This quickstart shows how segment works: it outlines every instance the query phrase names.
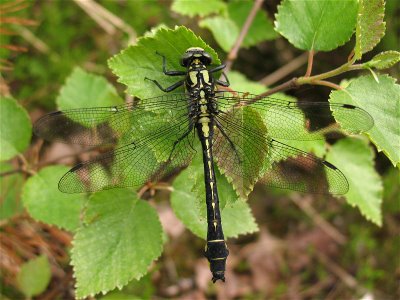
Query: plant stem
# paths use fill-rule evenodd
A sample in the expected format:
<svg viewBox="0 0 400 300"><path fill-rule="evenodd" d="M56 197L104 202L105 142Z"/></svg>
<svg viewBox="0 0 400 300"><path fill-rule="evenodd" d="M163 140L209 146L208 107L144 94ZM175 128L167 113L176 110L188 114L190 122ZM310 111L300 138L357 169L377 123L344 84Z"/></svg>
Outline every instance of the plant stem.
<svg viewBox="0 0 400 300"><path fill-rule="evenodd" d="M299 85L308 84L313 84L314 81L322 80L328 78L333 77L348 71L362 69L362 65L358 64L359 65L352 65L351 61L333 70L313 76L307 77L299 77L298 79L298 83Z"/></svg>
<svg viewBox="0 0 400 300"><path fill-rule="evenodd" d="M305 52L289 62L283 66L272 73L266 76L258 82L264 85L269 86L273 84L288 75L302 66L307 62L308 53Z"/></svg>
<svg viewBox="0 0 400 300"><path fill-rule="evenodd" d="M261 94L254 98L247 104L252 104L264 97L269 96L275 93L298 87L302 85L308 84L313 85L321 85L331 87L331 88L341 90L339 89L343 89L338 85L329 81L323 80L350 71L364 69L363 64L354 64L353 66L354 61L352 60L335 69L327 72L312 76L295 77L271 89L266 92Z"/></svg>
<svg viewBox="0 0 400 300"><path fill-rule="evenodd" d="M234 60L237 58L237 54L248 31L255 17L257 12L261 6L264 0L256 0L251 10L248 15L246 20L236 41L228 55L226 63L226 69L224 69L228 72L230 70Z"/></svg>

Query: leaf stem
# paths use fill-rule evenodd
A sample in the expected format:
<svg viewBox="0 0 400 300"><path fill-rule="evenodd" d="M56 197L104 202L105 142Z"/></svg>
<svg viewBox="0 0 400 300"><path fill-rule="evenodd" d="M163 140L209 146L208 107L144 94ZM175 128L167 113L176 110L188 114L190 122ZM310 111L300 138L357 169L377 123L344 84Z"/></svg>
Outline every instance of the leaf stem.
<svg viewBox="0 0 400 300"><path fill-rule="evenodd" d="M264 0L255 0L254 4L251 10L248 15L246 20L236 41L228 55L226 63L226 69L224 69L228 72L231 69L233 62L237 57L238 52L249 29L255 17L257 12L260 8Z"/></svg>
<svg viewBox="0 0 400 300"><path fill-rule="evenodd" d="M317 80L313 81L313 84L318 85L320 85L330 87L337 90L342 90L342 87L334 83L328 81L322 80Z"/></svg>
<svg viewBox="0 0 400 300"><path fill-rule="evenodd" d="M305 74L304 77L310 77L312 71L313 63L314 54L314 50L310 50L308 53L307 69Z"/></svg>

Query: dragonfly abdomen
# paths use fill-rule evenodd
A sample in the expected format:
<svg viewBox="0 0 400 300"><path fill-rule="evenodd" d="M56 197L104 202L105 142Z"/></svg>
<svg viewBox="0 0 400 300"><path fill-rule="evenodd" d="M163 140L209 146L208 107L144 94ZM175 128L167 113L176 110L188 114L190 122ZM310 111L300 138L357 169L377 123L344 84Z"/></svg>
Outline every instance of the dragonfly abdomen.
<svg viewBox="0 0 400 300"><path fill-rule="evenodd" d="M212 118L205 117L201 117L197 124L198 135L202 146L204 171L207 212L207 244L205 250L205 256L208 260L210 264L210 268L213 275L212 281L225 280L224 276L226 260L228 256L229 252L226 245L222 228L217 187L214 169L212 149L213 127L213 122Z"/></svg>

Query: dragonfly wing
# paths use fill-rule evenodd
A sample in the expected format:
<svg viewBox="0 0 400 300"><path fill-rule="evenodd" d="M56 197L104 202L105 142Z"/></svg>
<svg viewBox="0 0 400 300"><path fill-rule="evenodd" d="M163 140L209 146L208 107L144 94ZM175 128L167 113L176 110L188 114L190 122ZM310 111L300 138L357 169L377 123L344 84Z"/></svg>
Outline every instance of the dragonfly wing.
<svg viewBox="0 0 400 300"><path fill-rule="evenodd" d="M259 127L257 114L249 114L241 111L245 108L236 108L225 113L221 113L214 119L222 125L224 133L220 130L216 130L214 152L219 166L232 180L236 188L241 188L240 184L242 181L245 193L251 191L253 184L261 178L261 182L267 185L285 189L290 189L308 193L333 194L341 195L346 193L348 189L348 183L346 177L333 165L309 153L294 148L272 139L268 135L268 131ZM252 109L248 107L244 109Z"/></svg>
<svg viewBox="0 0 400 300"><path fill-rule="evenodd" d="M177 168L186 166L191 160L195 150L192 150L193 128L182 126L182 122L175 125L158 130L134 143L131 143L101 156L91 161L79 164L73 168L62 177L59 183L59 189L64 192L69 193L93 192L104 189L119 187L139 187L147 182L156 181L166 176L172 172Z"/></svg>
<svg viewBox="0 0 400 300"><path fill-rule="evenodd" d="M226 176L230 178L237 191L245 198L251 190L260 177L262 165L260 162L264 161L268 148L267 142L266 129L259 115L251 107L246 107L219 114L215 116L216 128L214 137L213 150L218 165L220 169Z"/></svg>
<svg viewBox="0 0 400 300"><path fill-rule="evenodd" d="M153 98L146 99L131 103L119 106L75 109L55 112L46 115L37 121L34 127L34 132L39 136L50 141L55 141L92 146L114 143L123 136L129 141L128 136L133 141L141 136L147 125L160 121L174 120L179 115L187 114L188 100L186 94L172 94ZM152 119L152 117L157 117L157 119Z"/></svg>
<svg viewBox="0 0 400 300"><path fill-rule="evenodd" d="M264 175L261 182L267 185L284 189L289 189L308 193L341 195L346 194L349 188L348 182L345 176L340 170L330 163L311 154L292 147L275 140L269 140L269 147L268 158L264 166Z"/></svg>
<svg viewBox="0 0 400 300"><path fill-rule="evenodd" d="M350 133L359 133L367 131L374 126L373 118L365 110L352 105L335 103L319 102L292 101L285 99L281 99L274 97L262 97L248 93L234 92L217 92L216 97L219 106L221 110L226 111L236 106L248 106L252 107L258 111L263 119L268 129L269 136L276 138L291 140L305 140L324 139L323 133L330 130L333 119L331 110L340 123L341 127Z"/></svg>

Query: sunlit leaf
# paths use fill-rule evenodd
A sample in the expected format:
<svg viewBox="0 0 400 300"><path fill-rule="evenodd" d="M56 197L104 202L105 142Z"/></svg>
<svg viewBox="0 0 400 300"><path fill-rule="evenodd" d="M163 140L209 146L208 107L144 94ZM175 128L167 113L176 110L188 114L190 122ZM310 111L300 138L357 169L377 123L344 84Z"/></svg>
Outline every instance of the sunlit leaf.
<svg viewBox="0 0 400 300"><path fill-rule="evenodd" d="M384 69L389 68L400 62L400 52L396 51L386 51L380 53L376 55L369 61L363 64L365 67L369 68Z"/></svg>
<svg viewBox="0 0 400 300"><path fill-rule="evenodd" d="M368 131L368 135L379 151L383 151L390 160L394 166L399 166L400 158L400 91L400 86L396 83L395 79L385 75L378 75L379 83L370 75L353 79L344 90L336 91L331 92L330 101L334 102L352 104L361 107L371 115L374 120L374 127ZM341 123L340 116L335 116L338 122Z"/></svg>
<svg viewBox="0 0 400 300"><path fill-rule="evenodd" d="M381 179L374 167L374 156L373 151L366 143L361 140L347 138L340 141L333 145L327 155L326 159L332 163L344 173L349 183L349 192L344 196L349 204L358 207L362 215L367 219L380 226L382 223L381 205L382 201L383 187Z"/></svg>
<svg viewBox="0 0 400 300"><path fill-rule="evenodd" d="M59 109L63 110L77 108L109 106L122 104L123 100L118 95L114 87L102 76L92 74L85 71L78 67L76 67L66 81L60 91L60 93L56 99Z"/></svg>
<svg viewBox="0 0 400 300"><path fill-rule="evenodd" d="M74 247L72 251L72 263L76 280L77 296L81 298L101 292L106 292L117 288L121 288L133 279L139 279L146 273L151 262L161 255L162 247L162 229L156 211L147 203L137 198L135 193L126 189L113 189L93 194L88 203L84 220L86 224L78 230L73 242Z"/></svg>
<svg viewBox="0 0 400 300"><path fill-rule="evenodd" d="M0 161L7 160L24 151L28 146L30 141L32 129L30 118L24 108L17 103L14 99L1 97L0 102Z"/></svg>
<svg viewBox="0 0 400 300"><path fill-rule="evenodd" d="M31 216L35 219L46 223L55 225L68 230L73 231L79 226L79 215L85 198L83 194L67 194L63 193L58 190L58 180L70 169L64 166L50 166L42 169L36 174L28 179L23 188L22 199L24 205Z"/></svg>
<svg viewBox="0 0 400 300"><path fill-rule="evenodd" d="M384 0L359 0L359 5L357 17L356 34L355 57L356 59L360 59L363 54L373 49L379 42L385 33L385 22L383 21L384 17L385 4Z"/></svg>
<svg viewBox="0 0 400 300"><path fill-rule="evenodd" d="M29 261L21 266L21 268L17 276L17 280L19 287L24 294L29 298L40 294L44 292L50 281L51 277L51 271L49 262L46 256L42 255Z"/></svg>
<svg viewBox="0 0 400 300"><path fill-rule="evenodd" d="M233 46L239 34L239 29L235 22L229 18L221 16L216 16L214 17L210 17L203 20L199 23L200 27L207 28L212 32L214 37L218 44L225 52L229 52Z"/></svg>
<svg viewBox="0 0 400 300"><path fill-rule="evenodd" d="M117 288L114 290L108 293L104 296L97 299L102 300L149 300L154 298L155 290L155 285L152 280L152 274L154 273L150 272L138 280L133 280L121 290Z"/></svg>
<svg viewBox="0 0 400 300"><path fill-rule="evenodd" d="M220 13L226 10L226 5L223 1L219 0L207 0L206 2L203 0L174 0L172 4L171 9L176 12L187 16L192 17L197 15L203 17L213 13Z"/></svg>
<svg viewBox="0 0 400 300"><path fill-rule="evenodd" d="M358 3L356 0L341 1L331 0L309 1L284 0L278 7L278 11L276 15L275 27L278 32L286 38L297 48L305 50L327 51L332 50L346 43L352 36L356 22Z"/></svg>

